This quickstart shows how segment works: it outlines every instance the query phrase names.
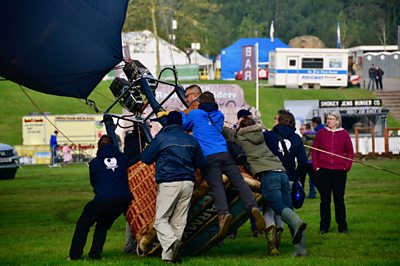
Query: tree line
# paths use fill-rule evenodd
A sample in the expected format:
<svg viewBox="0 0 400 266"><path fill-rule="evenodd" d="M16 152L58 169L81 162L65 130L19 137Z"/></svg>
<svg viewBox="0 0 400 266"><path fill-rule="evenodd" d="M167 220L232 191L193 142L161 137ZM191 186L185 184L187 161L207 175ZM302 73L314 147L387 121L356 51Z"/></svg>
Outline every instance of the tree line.
<svg viewBox="0 0 400 266"><path fill-rule="evenodd" d="M397 28L400 23L400 5L399 0L269 0L149 0L130 0L128 10L123 31L137 31L147 29L167 40L172 40L171 36L175 35L174 45L185 51L190 52L191 43L196 42L201 44L200 52L214 58L222 49L230 45L239 38L270 37L270 22L274 20L274 37L279 39L286 43L293 38L302 35L313 35L321 39L327 47L336 47L336 40L337 22L340 26L341 44L344 48L362 45L390 45L397 44ZM177 20L177 29L172 30L172 19Z"/></svg>

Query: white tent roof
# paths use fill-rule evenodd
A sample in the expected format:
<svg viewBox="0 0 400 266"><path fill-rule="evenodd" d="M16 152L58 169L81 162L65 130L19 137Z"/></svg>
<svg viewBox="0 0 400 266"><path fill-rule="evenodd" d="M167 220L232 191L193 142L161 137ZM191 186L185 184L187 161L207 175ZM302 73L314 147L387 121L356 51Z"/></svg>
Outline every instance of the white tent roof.
<svg viewBox="0 0 400 266"><path fill-rule="evenodd" d="M129 45L130 57L133 59L138 60L149 69L154 76L156 72L156 40L154 34L147 30L134 32L122 33L122 37L123 45ZM189 64L189 61L185 53L172 44L160 38L159 38L160 66L173 65L178 65ZM195 58L191 59L191 63L195 64L196 60L199 65L212 65L212 61L197 53Z"/></svg>

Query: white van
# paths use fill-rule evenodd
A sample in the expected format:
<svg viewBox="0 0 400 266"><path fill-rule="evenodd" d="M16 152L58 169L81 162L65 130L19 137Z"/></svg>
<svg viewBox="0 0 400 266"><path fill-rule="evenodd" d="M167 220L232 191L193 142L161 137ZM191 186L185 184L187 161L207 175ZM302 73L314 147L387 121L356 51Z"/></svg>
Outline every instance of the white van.
<svg viewBox="0 0 400 266"><path fill-rule="evenodd" d="M333 49L295 48L277 48L269 53L269 84L275 86L296 87L301 87L305 89L312 87L316 89L323 87L347 87L348 83L348 49Z"/></svg>

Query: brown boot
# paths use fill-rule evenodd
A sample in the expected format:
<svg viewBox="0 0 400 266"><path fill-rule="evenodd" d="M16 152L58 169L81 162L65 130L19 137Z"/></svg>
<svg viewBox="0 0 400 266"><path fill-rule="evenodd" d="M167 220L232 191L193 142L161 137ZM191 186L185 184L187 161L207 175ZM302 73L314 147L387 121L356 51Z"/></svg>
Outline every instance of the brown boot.
<svg viewBox="0 0 400 266"><path fill-rule="evenodd" d="M219 215L218 217L219 225L219 230L218 235L219 239L223 240L228 234L228 232L229 226L232 220L232 215L228 213L228 214L223 215Z"/></svg>
<svg viewBox="0 0 400 266"><path fill-rule="evenodd" d="M277 244L277 248L279 251L281 241L283 234L284 228L280 227L276 227L276 234Z"/></svg>
<svg viewBox="0 0 400 266"><path fill-rule="evenodd" d="M268 249L270 254L274 256L279 255L280 253L277 247L277 240L276 229L274 225L272 225L265 229L265 237L266 235Z"/></svg>
<svg viewBox="0 0 400 266"><path fill-rule="evenodd" d="M251 210L251 214L252 214L255 221L256 226L259 231L263 232L265 230L266 226L263 215L261 213L259 209L255 207L254 206Z"/></svg>

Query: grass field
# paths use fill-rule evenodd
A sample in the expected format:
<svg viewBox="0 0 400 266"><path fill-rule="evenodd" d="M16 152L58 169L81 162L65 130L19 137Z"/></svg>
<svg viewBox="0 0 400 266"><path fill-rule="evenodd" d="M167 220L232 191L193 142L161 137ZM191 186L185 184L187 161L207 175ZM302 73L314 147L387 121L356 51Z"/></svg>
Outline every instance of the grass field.
<svg viewBox="0 0 400 266"><path fill-rule="evenodd" d="M29 89L23 88L16 84L8 81L0 81L0 108L1 112L0 127L0 142L14 145L18 145L22 144L22 116L27 115L33 112L49 112L52 114L75 114L80 113L91 114L95 113L83 100L72 98L43 94ZM264 124L271 128L273 124L273 118L276 113L276 111L284 107L284 100L325 100L358 99L368 99L377 97L371 91L363 90L358 88L338 89L305 90L295 89L260 87L260 110ZM99 108L104 110L113 102L114 98L109 89L110 82L101 82L88 98L94 100ZM208 83L229 84L234 83L240 85L244 90L246 102L255 107L255 86L254 82L235 81L201 81L200 84ZM399 122L389 115L388 122L388 127L396 127L400 126ZM114 113L121 113L121 107L117 105L110 111ZM35 105L31 102L28 96L32 99ZM183 81L182 84L191 84Z"/></svg>
<svg viewBox="0 0 400 266"><path fill-rule="evenodd" d="M400 176L394 175L358 164L355 164L349 174L347 186L346 201L348 217L349 235L337 234L337 229L333 219L330 232L324 235L319 235L319 200L306 199L304 207L297 212L308 223L307 234L308 258L291 258L292 248L289 237L289 231L285 230L280 257L267 256L265 238L252 238L249 222L239 229L238 239L227 239L223 246L215 247L202 256L185 258L183 265L255 265L400 265ZM110 231L104 249L104 259L98 262L88 261L71 262L66 261L75 223L85 203L93 197L88 178L88 167L84 165L69 165L61 168L49 168L45 166L25 166L18 171L16 179L0 181L0 265L163 265L160 259L155 257L140 257L125 254L121 252L124 242L125 224L123 217L119 218ZM365 161L373 165L400 173L400 160L385 160ZM91 233L85 251L86 256L91 242Z"/></svg>

